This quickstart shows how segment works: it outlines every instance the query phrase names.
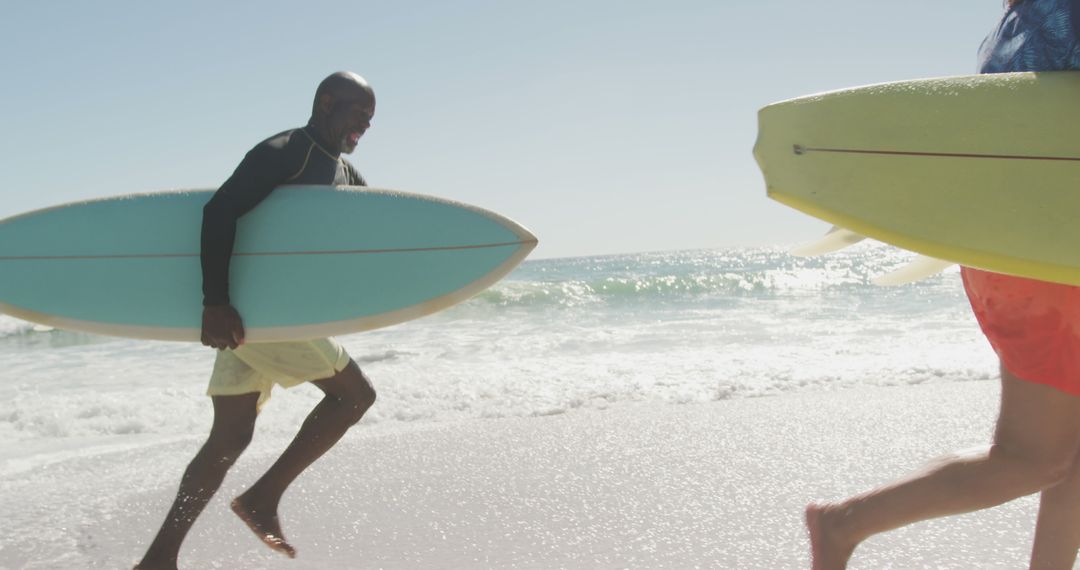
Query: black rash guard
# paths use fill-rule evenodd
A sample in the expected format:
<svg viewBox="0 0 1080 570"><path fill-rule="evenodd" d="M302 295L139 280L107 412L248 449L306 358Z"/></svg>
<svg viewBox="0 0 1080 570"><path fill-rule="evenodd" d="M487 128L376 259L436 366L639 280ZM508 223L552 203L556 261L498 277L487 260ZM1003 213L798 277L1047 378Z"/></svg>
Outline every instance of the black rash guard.
<svg viewBox="0 0 1080 570"><path fill-rule="evenodd" d="M229 264L234 245L237 220L261 202L277 187L284 184L345 185L365 186L366 182L351 164L326 150L328 147L309 126L280 133L256 145L245 157L231 176L204 206L201 239L201 261L203 277L203 304L207 306L229 304Z"/></svg>

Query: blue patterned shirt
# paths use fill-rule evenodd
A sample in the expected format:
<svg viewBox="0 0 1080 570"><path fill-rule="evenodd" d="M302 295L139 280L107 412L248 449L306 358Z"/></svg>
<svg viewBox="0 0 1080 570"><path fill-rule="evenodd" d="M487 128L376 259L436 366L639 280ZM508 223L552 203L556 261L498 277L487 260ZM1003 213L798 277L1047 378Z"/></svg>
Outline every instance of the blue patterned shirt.
<svg viewBox="0 0 1080 570"><path fill-rule="evenodd" d="M999 73L1003 72L1080 70L1080 0L1023 0L1016 5L1008 7L998 26L989 34L980 47L978 61L978 73Z"/></svg>

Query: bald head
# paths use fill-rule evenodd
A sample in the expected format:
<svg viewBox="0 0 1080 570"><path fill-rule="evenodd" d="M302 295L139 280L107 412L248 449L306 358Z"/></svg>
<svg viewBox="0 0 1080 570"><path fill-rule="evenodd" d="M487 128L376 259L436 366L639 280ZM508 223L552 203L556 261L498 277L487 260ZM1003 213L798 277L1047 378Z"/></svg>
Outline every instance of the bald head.
<svg viewBox="0 0 1080 570"><path fill-rule="evenodd" d="M374 91L364 78L352 72L337 72L325 78L319 85L316 93L309 125L323 140L328 147L328 151L335 154L350 153L354 150L360 138L368 129L375 110L375 98Z"/></svg>
<svg viewBox="0 0 1080 570"><path fill-rule="evenodd" d="M324 79L318 86L313 103L312 118L319 117L329 114L335 105L353 103L357 102L374 104L375 100L374 91L363 77L353 72L341 71L332 74Z"/></svg>

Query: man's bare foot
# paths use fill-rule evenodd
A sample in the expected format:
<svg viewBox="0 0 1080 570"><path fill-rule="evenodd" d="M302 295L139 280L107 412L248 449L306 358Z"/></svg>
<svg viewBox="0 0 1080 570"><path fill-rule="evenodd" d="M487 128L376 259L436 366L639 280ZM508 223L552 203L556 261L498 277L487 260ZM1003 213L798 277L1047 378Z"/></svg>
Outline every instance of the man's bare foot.
<svg viewBox="0 0 1080 570"><path fill-rule="evenodd" d="M838 517L842 515L836 506L828 504L811 503L805 509L805 520L811 544L812 564L812 570L844 570L857 544L852 544L842 539L836 525Z"/></svg>
<svg viewBox="0 0 1080 570"><path fill-rule="evenodd" d="M295 558L297 551L285 540L279 524L276 509L260 509L248 503L242 495L232 501L231 506L232 510L258 537L261 541L272 549L282 553L291 558Z"/></svg>

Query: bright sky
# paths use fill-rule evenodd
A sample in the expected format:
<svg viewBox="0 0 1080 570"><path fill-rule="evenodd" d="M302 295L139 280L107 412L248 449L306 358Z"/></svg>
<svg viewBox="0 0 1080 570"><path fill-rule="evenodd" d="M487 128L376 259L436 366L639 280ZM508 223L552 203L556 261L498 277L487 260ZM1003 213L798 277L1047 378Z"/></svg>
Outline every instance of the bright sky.
<svg viewBox="0 0 1080 570"><path fill-rule="evenodd" d="M373 186L437 195L478 205L514 218L541 237L534 258L796 242L814 239L827 226L765 198L764 185L752 157L757 109L775 101L819 91L885 81L973 73L977 48L1001 13L996 0L748 0L474 0L391 2L352 0L158 2L57 0L5 3L0 13L0 217L78 199L175 188L207 188L220 186L249 148L271 134L306 123L316 83L332 71L351 70L365 76L377 90L378 106L374 124L349 159Z"/></svg>

